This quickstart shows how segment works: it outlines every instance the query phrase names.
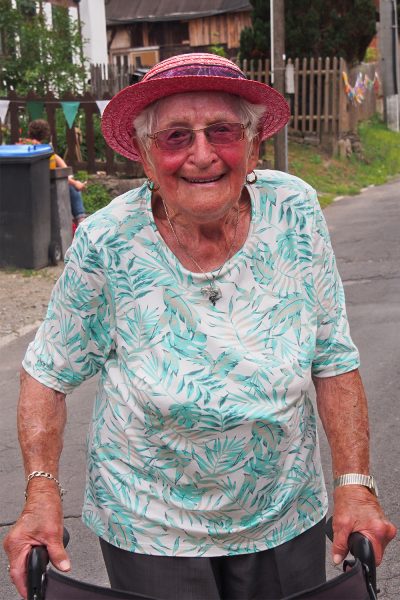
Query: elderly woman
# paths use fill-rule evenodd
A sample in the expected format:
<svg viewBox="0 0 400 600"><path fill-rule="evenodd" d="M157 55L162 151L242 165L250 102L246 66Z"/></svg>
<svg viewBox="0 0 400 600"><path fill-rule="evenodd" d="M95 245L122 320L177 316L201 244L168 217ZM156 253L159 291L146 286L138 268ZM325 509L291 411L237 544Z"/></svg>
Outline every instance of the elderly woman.
<svg viewBox="0 0 400 600"><path fill-rule="evenodd" d="M313 377L318 409L331 447L334 481L334 562L340 562L346 553L348 534L358 529L372 540L378 564L396 529L384 518L369 469L367 407L358 369L359 355L350 337L342 290L326 226L314 190L298 178L274 171L256 171L260 142L281 129L289 119L287 103L276 91L261 83L247 80L237 66L225 59L207 54L191 54L167 59L149 71L142 81L120 92L109 104L103 116L103 133L110 146L126 157L143 163L148 183L120 197L81 224L66 258L66 267L53 293L47 316L25 356L19 412L19 433L27 475L26 506L4 545L9 555L11 576L21 594L25 594L24 564L31 545L45 542L54 566L67 571L70 563L62 545L62 509L58 468L66 412L65 396L92 375L101 372L89 438L87 480L83 522L98 535L112 586L165 599L278 599L324 581L324 523L327 501L317 442L316 418L308 390Z"/></svg>

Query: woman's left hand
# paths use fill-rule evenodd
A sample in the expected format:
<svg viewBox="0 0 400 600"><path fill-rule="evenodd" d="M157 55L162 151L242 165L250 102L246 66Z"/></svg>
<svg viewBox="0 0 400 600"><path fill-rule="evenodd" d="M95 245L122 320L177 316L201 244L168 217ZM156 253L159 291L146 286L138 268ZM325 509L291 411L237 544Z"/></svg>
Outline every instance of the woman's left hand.
<svg viewBox="0 0 400 600"><path fill-rule="evenodd" d="M338 564L344 559L348 552L348 537L353 532L359 532L369 539L374 549L376 565L381 563L385 547L396 535L397 529L385 516L377 498L364 486L354 485L349 485L336 488L334 495L333 530L334 534L332 550L334 564Z"/></svg>

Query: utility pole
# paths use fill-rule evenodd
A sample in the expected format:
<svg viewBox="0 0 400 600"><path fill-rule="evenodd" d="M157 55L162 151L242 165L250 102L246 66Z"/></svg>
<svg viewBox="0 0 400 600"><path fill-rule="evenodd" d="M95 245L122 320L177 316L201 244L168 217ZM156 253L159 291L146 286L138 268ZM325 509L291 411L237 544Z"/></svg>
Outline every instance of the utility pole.
<svg viewBox="0 0 400 600"><path fill-rule="evenodd" d="M285 4L284 0L270 0L271 43L271 82L274 88L283 95L285 94ZM287 126L274 136L274 163L275 169L288 172L288 149Z"/></svg>
<svg viewBox="0 0 400 600"><path fill-rule="evenodd" d="M396 0L380 0L379 43L381 70L384 99L384 111L385 121L389 129L400 131L400 84L399 49L397 19L397 9Z"/></svg>

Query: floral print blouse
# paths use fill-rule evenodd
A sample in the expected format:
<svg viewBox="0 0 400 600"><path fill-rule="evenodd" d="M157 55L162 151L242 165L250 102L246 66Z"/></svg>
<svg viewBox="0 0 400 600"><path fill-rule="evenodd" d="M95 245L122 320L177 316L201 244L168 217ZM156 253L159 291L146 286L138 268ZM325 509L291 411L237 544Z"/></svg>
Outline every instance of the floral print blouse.
<svg viewBox="0 0 400 600"><path fill-rule="evenodd" d="M81 223L67 255L65 269L54 289L45 320L27 351L23 365L30 374L45 385L68 394L83 381L100 372L88 443L86 489L82 520L99 536L122 549L156 555L201 556L233 555L264 550L288 541L320 521L328 507L319 454L315 411L308 392L312 375L326 378L358 368L359 356L349 334L343 289L337 270L327 228L314 190L303 181L286 173L258 170L256 184L248 187L252 205L251 225L246 242L217 275L222 298L213 306L200 290L208 283L203 273L193 273L183 267L159 235L152 215L149 190L144 186L126 193Z"/></svg>

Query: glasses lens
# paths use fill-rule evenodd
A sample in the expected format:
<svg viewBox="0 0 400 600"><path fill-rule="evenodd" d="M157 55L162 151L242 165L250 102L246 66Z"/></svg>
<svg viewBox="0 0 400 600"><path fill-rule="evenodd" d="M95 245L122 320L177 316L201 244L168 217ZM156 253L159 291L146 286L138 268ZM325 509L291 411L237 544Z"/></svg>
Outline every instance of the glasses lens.
<svg viewBox="0 0 400 600"><path fill-rule="evenodd" d="M153 137L155 138L157 146L162 150L170 151L179 150L189 147L194 139L195 131L204 131L208 141L212 144L219 145L229 144L236 141L243 139L244 126L240 123L216 123L203 129L195 130L189 128L179 127L166 129L155 133Z"/></svg>
<svg viewBox="0 0 400 600"><path fill-rule="evenodd" d="M178 150L189 146L192 140L193 132L191 129L183 128L171 128L160 131L156 135L156 140L158 145L160 149L167 150Z"/></svg>
<svg viewBox="0 0 400 600"><path fill-rule="evenodd" d="M211 144L228 144L237 141L241 140L243 136L243 127L241 123L219 123L208 126L205 130L207 138Z"/></svg>

